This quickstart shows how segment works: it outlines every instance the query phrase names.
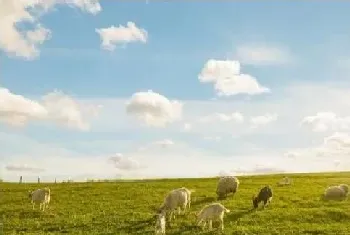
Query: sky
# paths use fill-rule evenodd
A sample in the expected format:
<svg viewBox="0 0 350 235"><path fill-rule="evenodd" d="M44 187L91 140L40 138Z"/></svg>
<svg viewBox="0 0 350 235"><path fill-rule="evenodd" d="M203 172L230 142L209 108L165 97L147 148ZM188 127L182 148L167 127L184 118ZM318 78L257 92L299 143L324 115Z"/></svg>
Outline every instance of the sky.
<svg viewBox="0 0 350 235"><path fill-rule="evenodd" d="M22 0L16 1L0 0L0 178L9 181L17 181L21 175L24 181L35 181L39 176L42 181L101 179L123 178L132 179L168 177L207 177L221 175L264 174L287 172L350 171L350 53L349 2L341 1L306 2L286 1L253 2L237 1L151 1L69 0Z"/></svg>

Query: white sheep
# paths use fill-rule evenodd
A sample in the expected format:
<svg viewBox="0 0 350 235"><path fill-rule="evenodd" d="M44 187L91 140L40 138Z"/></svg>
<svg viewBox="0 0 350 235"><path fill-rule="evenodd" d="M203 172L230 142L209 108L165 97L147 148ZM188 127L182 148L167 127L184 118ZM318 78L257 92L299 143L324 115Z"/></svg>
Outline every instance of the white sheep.
<svg viewBox="0 0 350 235"><path fill-rule="evenodd" d="M234 195L237 191L240 183L238 179L238 178L231 176L225 176L220 178L218 183L216 193L219 199L227 197L227 194L232 192Z"/></svg>
<svg viewBox="0 0 350 235"><path fill-rule="evenodd" d="M340 184L339 187L343 189L346 194L348 194L349 190L349 186L346 184Z"/></svg>
<svg viewBox="0 0 350 235"><path fill-rule="evenodd" d="M46 188L42 189L38 189L29 193L29 197L31 198L31 202L34 210L35 206L35 204L39 204L39 210L45 210L45 207L48 208L48 204L50 203L50 190L49 188Z"/></svg>
<svg viewBox="0 0 350 235"><path fill-rule="evenodd" d="M165 214L164 212L157 214L155 229L155 234L165 234L166 225L166 221Z"/></svg>
<svg viewBox="0 0 350 235"><path fill-rule="evenodd" d="M160 207L158 212L161 213L169 211L170 212L169 219L175 218L175 214L173 213L176 208L178 209L178 214L181 214L181 206L185 210L187 206L188 202L188 193L183 188L179 188L171 191L167 194L161 207Z"/></svg>
<svg viewBox="0 0 350 235"><path fill-rule="evenodd" d="M181 187L183 188L179 188L183 190L187 193L187 206L190 210L191 202L191 194L196 191L192 189L188 189L185 187Z"/></svg>
<svg viewBox="0 0 350 235"><path fill-rule="evenodd" d="M291 185L291 181L290 178L286 177L282 177L284 178L280 180L277 184L278 186L282 186Z"/></svg>
<svg viewBox="0 0 350 235"><path fill-rule="evenodd" d="M206 225L207 222L209 222L209 228L211 231L212 227L212 221L219 221L221 226L221 230L224 230L224 220L223 222L224 216L225 211L226 213L230 212L230 210L224 207L222 204L218 203L213 203L204 207L197 215L197 224L199 227L203 221L204 223L203 227L203 230Z"/></svg>
<svg viewBox="0 0 350 235"><path fill-rule="evenodd" d="M337 186L331 186L326 189L323 195L323 198L326 200L343 200L346 198L348 189L347 186L348 185L339 185Z"/></svg>

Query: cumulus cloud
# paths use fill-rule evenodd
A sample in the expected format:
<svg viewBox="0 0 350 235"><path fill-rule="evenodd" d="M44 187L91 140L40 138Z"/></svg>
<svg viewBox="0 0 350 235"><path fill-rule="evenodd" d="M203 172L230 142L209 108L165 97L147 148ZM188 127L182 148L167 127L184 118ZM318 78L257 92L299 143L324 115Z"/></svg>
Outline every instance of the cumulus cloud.
<svg viewBox="0 0 350 235"><path fill-rule="evenodd" d="M70 128L75 128L86 131L90 129L89 123L85 120L83 116L83 112L79 104L71 97L67 95L60 91L55 91L48 94L43 97L43 102L44 106L48 111L48 118L58 123L66 126ZM94 111L94 115L96 115L96 108Z"/></svg>
<svg viewBox="0 0 350 235"><path fill-rule="evenodd" d="M162 140L156 141L152 144L160 146L164 148L168 147L175 144L172 140L168 139L166 139Z"/></svg>
<svg viewBox="0 0 350 235"><path fill-rule="evenodd" d="M92 14L96 14L102 10L98 0L22 0L16 1L0 0L0 30L1 34L0 41L0 49L4 50L8 54L29 59L33 59L39 55L39 51L38 46L51 38L51 31L40 24L40 16L46 13L56 5L59 4L65 4L73 7L77 7ZM21 30L18 28L18 24L23 23L23 22L30 23L32 30Z"/></svg>
<svg viewBox="0 0 350 235"><path fill-rule="evenodd" d="M32 166L25 164L11 164L9 165L8 165L4 168L8 171L12 171L25 172L30 172L34 173L46 171L44 169Z"/></svg>
<svg viewBox="0 0 350 235"><path fill-rule="evenodd" d="M342 117L337 116L335 113L331 112L319 112L315 114L317 115L311 116L307 116L301 121L301 125L305 127L311 128L312 131L317 132L335 131L339 131L350 130L350 116Z"/></svg>
<svg viewBox="0 0 350 235"><path fill-rule="evenodd" d="M117 27L113 25L107 28L103 28L95 29L96 33L98 33L101 39L101 48L112 51L116 49L116 44L123 44L133 42L139 42L146 43L148 39L148 34L146 30L142 28L138 28L134 22L127 22L127 27L120 25Z"/></svg>
<svg viewBox="0 0 350 235"><path fill-rule="evenodd" d="M142 167L139 162L132 158L127 156L122 156L124 155L120 153L116 153L115 155L109 158L109 161L112 162L115 167L116 168L120 170L125 170L129 171L132 170L136 170L142 168Z"/></svg>
<svg viewBox="0 0 350 235"><path fill-rule="evenodd" d="M257 80L253 76L246 74L240 73L240 64L238 61L224 60L219 60L209 59L206 63L202 69L198 77L199 81L203 83L213 83L215 90L219 96L229 96L241 94L256 95L258 94L270 92L270 89L259 84Z"/></svg>
<svg viewBox="0 0 350 235"><path fill-rule="evenodd" d="M73 98L59 91L55 91L43 96L40 101L36 101L11 93L8 89L0 87L0 121L15 126L23 126L27 124L29 120L46 120L55 122L66 126L70 128L75 128L81 130L89 130L89 124L85 119L84 113L89 114L90 112L96 115L98 109L88 105L85 113L83 109L83 106L78 104Z"/></svg>
<svg viewBox="0 0 350 235"><path fill-rule="evenodd" d="M138 92L132 95L131 99L127 102L126 107L126 111L128 115L134 116L138 119L144 123L149 126L158 127L164 127L169 124L181 119L182 115L182 108L183 104L181 102L174 100L172 101L162 95L150 90L146 92Z"/></svg>
<svg viewBox="0 0 350 235"><path fill-rule="evenodd" d="M349 149L350 151L350 135L347 133L335 132L335 133L329 136L324 139L324 144L333 148L342 149Z"/></svg>
<svg viewBox="0 0 350 235"><path fill-rule="evenodd" d="M306 157L327 158L338 158L348 157L350 154L350 135L347 133L336 132L324 138L323 139L323 143L319 145L314 147L302 148L298 149L290 150L286 153L287 156L291 156L294 158ZM340 161L339 159L335 160Z"/></svg>
<svg viewBox="0 0 350 235"><path fill-rule="evenodd" d="M20 95L12 94L8 89L0 87L0 121L16 126L21 126L25 125L28 120L32 118L35 119L43 119L47 117L48 113L45 107L38 102L28 99Z"/></svg>
<svg viewBox="0 0 350 235"><path fill-rule="evenodd" d="M273 114L267 113L268 114L263 114L265 115L251 117L250 121L252 125L252 128L256 128L258 127L267 125L277 120L278 116L277 114Z"/></svg>
<svg viewBox="0 0 350 235"><path fill-rule="evenodd" d="M283 48L269 46L265 45L261 45L245 44L246 45L239 46L236 51L236 55L239 61L240 61L244 64L261 65L275 65L284 64L290 61L291 57L290 53L287 49Z"/></svg>
<svg viewBox="0 0 350 235"><path fill-rule="evenodd" d="M244 117L241 113L237 112L233 112L235 113L224 114L226 113L214 113L210 115L202 117L199 120L199 122L203 123L218 122L216 121L225 122L232 121L237 123L241 123L244 121Z"/></svg>

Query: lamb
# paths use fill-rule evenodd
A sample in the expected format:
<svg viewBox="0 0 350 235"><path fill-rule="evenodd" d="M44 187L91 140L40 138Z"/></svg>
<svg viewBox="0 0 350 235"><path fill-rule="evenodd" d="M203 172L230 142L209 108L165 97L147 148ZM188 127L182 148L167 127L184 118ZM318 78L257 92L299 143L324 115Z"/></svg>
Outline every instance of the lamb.
<svg viewBox="0 0 350 235"><path fill-rule="evenodd" d="M33 211L35 207L35 204L39 203L39 210L41 210L41 208L44 212L46 206L47 209L50 201L50 190L49 188L45 188L43 189L38 189L34 191L30 192L29 193L29 198L31 198L31 202L33 206Z"/></svg>
<svg viewBox="0 0 350 235"><path fill-rule="evenodd" d="M181 207L185 210L187 206L188 202L188 192L182 188L178 188L171 191L167 194L161 207L159 208L158 213L165 213L166 211L170 211L169 217L170 221L173 217L175 220L175 215L173 211L177 208L178 208L178 213L180 216L181 210L180 206Z"/></svg>
<svg viewBox="0 0 350 235"><path fill-rule="evenodd" d="M262 200L264 203L263 209L264 208L267 206L267 203L270 204L272 200L272 196L273 196L271 188L267 185L268 186L263 187L260 191L258 195L259 196L253 196L252 200L253 202L253 207L257 209L259 204Z"/></svg>
<svg viewBox="0 0 350 235"><path fill-rule="evenodd" d="M230 176L226 176L220 178L218 183L216 193L218 197L218 199L222 199L227 197L227 194L232 192L234 195L237 191L239 186L239 181L236 177Z"/></svg>
<svg viewBox="0 0 350 235"><path fill-rule="evenodd" d="M197 215L197 225L200 226L204 221L203 230L206 225L207 222L209 222L209 230L213 229L212 228L212 221L219 221L221 226L221 229L223 232L224 228L224 215L225 211L226 213L230 212L230 210L224 207L222 204L218 203L213 203L204 207Z"/></svg>
<svg viewBox="0 0 350 235"><path fill-rule="evenodd" d="M165 234L166 222L165 213L159 213L156 220L155 230L155 234Z"/></svg>
<svg viewBox="0 0 350 235"><path fill-rule="evenodd" d="M326 200L344 200L347 196L348 190L348 186L345 184L340 184L342 185L335 186L331 186L326 189L323 195L323 199Z"/></svg>

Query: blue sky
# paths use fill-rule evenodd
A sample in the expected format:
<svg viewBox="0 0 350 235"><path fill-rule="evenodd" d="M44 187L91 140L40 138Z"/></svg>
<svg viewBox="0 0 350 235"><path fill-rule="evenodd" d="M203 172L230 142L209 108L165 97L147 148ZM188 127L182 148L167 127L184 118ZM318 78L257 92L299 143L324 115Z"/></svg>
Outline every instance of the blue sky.
<svg viewBox="0 0 350 235"><path fill-rule="evenodd" d="M73 178L80 181L88 177L100 178L193 177L216 175L220 173L241 174L265 173L285 171L297 172L349 170L350 116L349 106L350 30L346 24L350 17L347 13L349 2L294 2L290 1L250 2L231 1L216 3L212 2L110 1L75 0L68 4L63 1L40 1L34 4L26 0L14 5L9 1L0 1L0 67L0 175L6 180L17 180L20 174L29 181L40 175L45 180ZM34 21L25 21L29 14Z"/></svg>

